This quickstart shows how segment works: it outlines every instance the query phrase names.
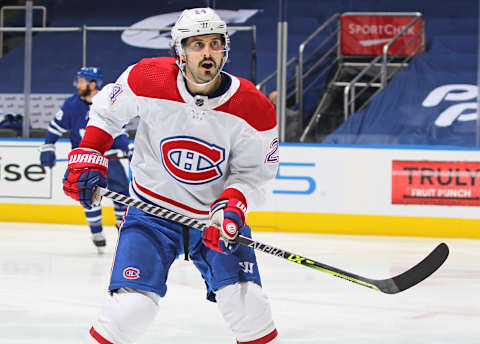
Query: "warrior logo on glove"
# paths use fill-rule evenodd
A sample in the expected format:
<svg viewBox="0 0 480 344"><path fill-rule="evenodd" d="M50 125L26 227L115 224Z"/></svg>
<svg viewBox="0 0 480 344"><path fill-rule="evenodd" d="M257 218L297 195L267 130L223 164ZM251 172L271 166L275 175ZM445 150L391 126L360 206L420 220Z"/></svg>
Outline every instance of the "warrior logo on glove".
<svg viewBox="0 0 480 344"><path fill-rule="evenodd" d="M86 167L83 163L87 164L90 163L94 165L96 164L102 166L106 169L108 168L108 159L104 156L97 154L92 154L92 152L88 152L87 154L70 154L69 157L68 164L69 169L83 169Z"/></svg>

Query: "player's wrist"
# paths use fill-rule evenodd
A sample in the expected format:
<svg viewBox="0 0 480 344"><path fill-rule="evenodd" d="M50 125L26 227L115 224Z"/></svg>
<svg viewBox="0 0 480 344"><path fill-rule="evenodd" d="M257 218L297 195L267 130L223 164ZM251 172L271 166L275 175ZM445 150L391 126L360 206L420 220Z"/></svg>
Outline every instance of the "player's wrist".
<svg viewBox="0 0 480 344"><path fill-rule="evenodd" d="M225 200L236 199L241 201L245 206L246 209L247 205L247 201L246 198L242 192L235 188L229 187L224 190L214 203L220 200Z"/></svg>
<svg viewBox="0 0 480 344"><path fill-rule="evenodd" d="M241 201L237 199L230 199L227 204L223 211L224 211L224 218L227 218L235 222L239 227L243 227L245 224L246 212L246 208L242 201Z"/></svg>
<svg viewBox="0 0 480 344"><path fill-rule="evenodd" d="M70 152L70 154L74 152L77 153L80 151L83 151L95 154L102 155L104 155L97 150L91 148L83 147L79 147L74 149Z"/></svg>
<svg viewBox="0 0 480 344"><path fill-rule="evenodd" d="M245 196L241 192L234 188L226 188L222 193L211 205L210 210L210 218L213 218L213 214L214 214L219 210L223 210L224 216L228 217L232 216L232 219L238 223L241 228L245 223L247 208L247 204ZM226 216L225 213L229 213Z"/></svg>
<svg viewBox="0 0 480 344"><path fill-rule="evenodd" d="M91 125L86 127L85 133L81 142L79 148L87 149L92 149L102 154L106 152L111 146L114 140L110 134L104 130L100 128Z"/></svg>
<svg viewBox="0 0 480 344"><path fill-rule="evenodd" d="M108 158L99 152L93 149L81 147L71 150L68 156L68 169L73 170L77 170L92 169L101 171L105 175L108 168Z"/></svg>

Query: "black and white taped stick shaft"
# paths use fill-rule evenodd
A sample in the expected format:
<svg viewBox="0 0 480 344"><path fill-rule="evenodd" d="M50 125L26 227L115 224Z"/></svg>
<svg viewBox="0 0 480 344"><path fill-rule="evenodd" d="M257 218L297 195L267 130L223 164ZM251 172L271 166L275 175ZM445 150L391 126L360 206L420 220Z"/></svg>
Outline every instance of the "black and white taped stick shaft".
<svg viewBox="0 0 480 344"><path fill-rule="evenodd" d="M250 238L239 235L236 242L245 246L250 247L268 254L335 276L366 287L389 294L394 294L407 289L419 283L436 271L443 263L447 259L449 252L448 246L444 243L439 244L432 252L419 263L410 269L401 274L394 277L381 280L371 279L330 266L300 255L256 241ZM199 221L158 206L153 205L106 189L101 187L97 187L97 195L106 197L123 204L137 208L145 212L161 218L170 220L189 227L202 231L205 229L206 225Z"/></svg>

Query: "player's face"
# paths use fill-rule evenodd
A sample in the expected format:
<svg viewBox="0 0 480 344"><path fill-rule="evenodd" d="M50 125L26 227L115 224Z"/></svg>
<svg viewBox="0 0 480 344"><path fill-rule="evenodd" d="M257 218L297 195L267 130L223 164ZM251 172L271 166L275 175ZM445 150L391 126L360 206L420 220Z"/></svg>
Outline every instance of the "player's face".
<svg viewBox="0 0 480 344"><path fill-rule="evenodd" d="M196 36L188 38L185 44L185 48L186 56L183 57L186 63L186 72L188 77L199 83L205 83L211 81L217 74L221 65L225 50L225 46L219 34Z"/></svg>
<svg viewBox="0 0 480 344"><path fill-rule="evenodd" d="M76 89L77 87L78 94L80 97L84 97L88 95L88 83L86 79L84 78L78 77L76 81Z"/></svg>
<svg viewBox="0 0 480 344"><path fill-rule="evenodd" d="M78 93L79 96L82 97L86 97L90 95L92 91L92 85L94 89L94 84L93 82L89 83L85 78L79 77L78 77L76 81L76 86Z"/></svg>

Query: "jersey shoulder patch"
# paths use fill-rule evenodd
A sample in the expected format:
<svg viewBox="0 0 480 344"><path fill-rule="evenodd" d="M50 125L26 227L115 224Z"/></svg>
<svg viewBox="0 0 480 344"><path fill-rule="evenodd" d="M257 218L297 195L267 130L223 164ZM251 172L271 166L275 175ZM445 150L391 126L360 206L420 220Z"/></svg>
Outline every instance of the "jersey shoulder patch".
<svg viewBox="0 0 480 344"><path fill-rule="evenodd" d="M162 57L155 58L146 58L137 63L131 70L128 77L128 84L135 95L145 97L183 102L177 87L177 77L179 70L174 58Z"/></svg>
<svg viewBox="0 0 480 344"><path fill-rule="evenodd" d="M214 110L225 112L241 118L258 131L264 131L272 129L277 125L276 113L272 103L256 88L254 84L247 80L239 77L240 85L237 91L233 94L229 100Z"/></svg>

